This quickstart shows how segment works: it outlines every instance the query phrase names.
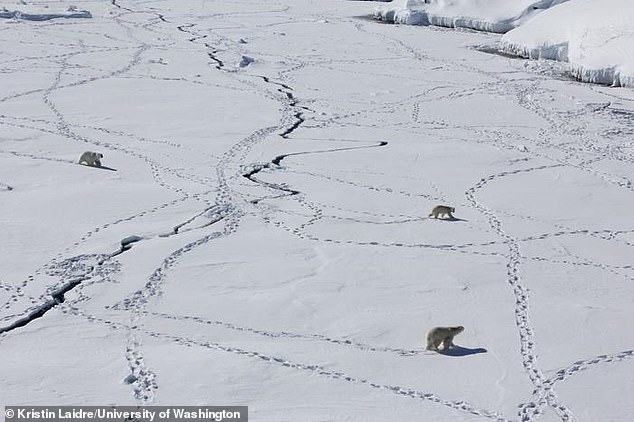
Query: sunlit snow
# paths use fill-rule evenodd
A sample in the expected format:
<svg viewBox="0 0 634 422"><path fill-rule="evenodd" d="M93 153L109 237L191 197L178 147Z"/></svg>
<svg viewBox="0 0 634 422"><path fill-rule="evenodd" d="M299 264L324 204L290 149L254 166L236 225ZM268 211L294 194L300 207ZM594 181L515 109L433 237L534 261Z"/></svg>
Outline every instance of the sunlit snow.
<svg viewBox="0 0 634 422"><path fill-rule="evenodd" d="M137 0L27 1L0 2L10 16L0 22L0 405L245 405L251 421L628 421L634 413L634 333L632 329L634 277L634 91L626 87L629 58L587 47L590 40L621 48L619 38L571 38L566 63L510 57L498 47L520 53L566 41L547 20L582 0L564 3L517 1L497 9L482 2L380 2L380 7L410 6L435 8L455 26L467 17L485 28L522 25L506 34L412 25L387 25L372 16L378 3L337 0L215 1ZM464 326L453 347L441 353L425 350L427 332L437 327ZM619 82L583 83L570 78L569 69L601 69L610 60L617 67ZM570 31L599 28L610 18L627 26L626 17L592 5L593 22L579 18ZM453 217L428 218L437 204L454 208ZM104 155L93 166L77 163L85 151Z"/></svg>

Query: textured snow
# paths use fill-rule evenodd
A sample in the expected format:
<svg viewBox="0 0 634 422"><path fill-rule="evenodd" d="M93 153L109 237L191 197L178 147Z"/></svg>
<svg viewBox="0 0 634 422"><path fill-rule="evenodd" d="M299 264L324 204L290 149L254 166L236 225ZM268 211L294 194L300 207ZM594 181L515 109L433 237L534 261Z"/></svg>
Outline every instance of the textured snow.
<svg viewBox="0 0 634 422"><path fill-rule="evenodd" d="M627 0L572 0L546 11L524 25L509 32L502 37L501 48L504 52L534 59L544 58L568 62L570 74L582 81L619 86L634 87L634 2Z"/></svg>

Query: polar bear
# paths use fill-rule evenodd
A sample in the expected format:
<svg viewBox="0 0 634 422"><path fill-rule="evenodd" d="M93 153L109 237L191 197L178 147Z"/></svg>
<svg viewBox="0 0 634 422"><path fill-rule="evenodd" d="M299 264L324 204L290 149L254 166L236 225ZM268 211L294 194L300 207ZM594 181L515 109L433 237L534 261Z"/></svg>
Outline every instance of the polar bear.
<svg viewBox="0 0 634 422"><path fill-rule="evenodd" d="M465 330L463 326L458 326L454 327L436 327L429 331L427 338L427 350L433 350L438 351L441 342L443 346L443 351L455 346L453 343L453 337Z"/></svg>
<svg viewBox="0 0 634 422"><path fill-rule="evenodd" d="M455 208L449 206L443 205L439 205L435 207L434 207L428 217L432 217L437 218L440 216L446 215L450 218L452 219L454 218L452 214L454 211L455 213Z"/></svg>
<svg viewBox="0 0 634 422"><path fill-rule="evenodd" d="M100 159L103 158L103 154L90 151L85 151L81 156L79 159L78 163L81 164L84 162L89 166L101 167L101 163Z"/></svg>

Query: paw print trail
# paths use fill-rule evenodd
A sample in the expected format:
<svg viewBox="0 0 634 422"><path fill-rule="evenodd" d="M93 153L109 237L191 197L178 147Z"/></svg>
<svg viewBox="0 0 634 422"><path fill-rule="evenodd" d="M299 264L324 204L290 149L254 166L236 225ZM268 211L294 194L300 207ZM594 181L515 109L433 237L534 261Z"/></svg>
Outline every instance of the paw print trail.
<svg viewBox="0 0 634 422"><path fill-rule="evenodd" d="M340 382L349 383L408 397L414 399L430 402L453 409L460 413L466 413L501 422L508 422L512 421L500 413L477 407L463 400L452 400L444 399L434 393L421 391L401 386L377 383L365 378L361 378L335 370L328 369L320 365L295 362L279 356L275 356L231 346L227 346L217 342L200 340L148 330L136 325L128 325L89 315L71 304L64 304L64 311L70 314L88 319L92 322L102 323L114 330L125 330L188 347L198 347L230 354L251 359L257 362L274 365L302 372L308 375L322 377ZM135 364L134 368L135 373L141 373L142 359L131 349L126 350L126 356L133 360ZM138 379L133 374L124 380L132 384ZM148 384L147 379L144 385L151 385L151 376Z"/></svg>
<svg viewBox="0 0 634 422"><path fill-rule="evenodd" d="M143 356L140 348L141 346L140 340L135 336L131 335L132 331L130 331L125 356L130 369L130 374L124 380L125 383L132 386L135 398L139 403L146 404L152 403L154 399L154 391L158 389L157 376L145 365Z"/></svg>
<svg viewBox="0 0 634 422"><path fill-rule="evenodd" d="M50 287L38 298L30 297L31 307L25 309L19 313L5 316L0 321L12 321L4 326L0 326L0 334L6 333L25 326L35 320L42 317L50 310L65 302L65 294L88 280L98 279L105 282L110 279L111 274L117 272L119 268L117 263L102 264L110 257L106 255L96 255L81 255L60 261L49 263L46 269L47 275L58 278L59 282ZM21 296L21 288L10 289L15 292L11 299Z"/></svg>
<svg viewBox="0 0 634 422"><path fill-rule="evenodd" d="M220 207L215 210L217 218L214 223L226 219L226 229L222 232L213 232L185 245L164 258L161 266L155 269L142 289L138 290L130 297L108 308L115 310L124 310L130 312L130 325L128 330L126 356L131 372L126 379L126 383L132 385L135 399L142 404L151 404L155 398L155 392L158 388L157 376L144 362L142 350L142 342L135 328L141 326L146 306L153 297L161 294L161 287L170 269L175 266L181 257L191 251L213 240L232 233L237 229L236 217L232 216L233 210L227 207Z"/></svg>
<svg viewBox="0 0 634 422"><path fill-rule="evenodd" d="M205 193L192 195L185 190L169 184L163 178L163 172L187 180L208 185L211 181L193 177L159 164L149 157L130 148L110 143L99 142L80 135L72 129L76 127L87 127L79 125L71 125L51 97L53 93L59 89L83 85L100 80L124 75L140 63L143 53L151 48L149 44L139 43L128 63L108 74L90 77L85 77L69 84L62 84L62 77L71 70L68 64L71 59L81 54L93 52L94 48L88 48L82 43L67 45L77 50L60 56L60 68L55 74L54 80L46 89L38 90L20 94L26 95L32 92L42 92L42 100L55 116L55 120L20 118L5 116L0 116L3 119L24 120L34 125L28 125L23 123L7 122L2 124L28 129L38 130L43 132L62 136L72 140L116 150L131 155L144 161L149 165L153 177L157 184L182 195L180 198L158 205L150 209L141 211L129 217L122 218L110 223L106 223L88 232L80 239L58 254L56 259L60 259L74 247L78 246L100 231L111 226L148 215L189 199L201 200ZM24 297L23 289L41 273L41 268L26 279L21 286L5 304L3 308L9 309L18 297ZM12 151L1 151L15 156L46 160L75 165L75 161L40 156ZM174 142L149 140L141 137L133 137L140 142L162 143L175 147L182 147ZM115 17L116 22L127 29L127 33L133 41L138 42L133 36L129 25ZM109 133L122 134L124 133L100 128L95 128ZM113 5L131 13L131 9L123 8L113 1ZM30 298L31 303L35 305L39 302L36 298ZM46 129L53 125L56 129ZM16 316L10 314L9 319ZM131 24L134 28L139 25ZM40 127L43 122L46 126Z"/></svg>
<svg viewBox="0 0 634 422"><path fill-rule="evenodd" d="M427 401L451 408L457 411L474 415L502 422L511 421L497 412L477 408L466 401L455 401L444 399L433 393L424 392L401 386L376 383L364 378L360 378L341 372L327 369L319 365L315 365L293 362L280 357L270 356L257 352L224 345L214 342L199 341L171 335L163 335L164 337L184 346L196 346L224 352L257 359L263 362L297 370L311 375L315 375L338 381L361 385L374 389L386 391L393 394L401 395L415 399ZM156 335L160 337L160 333L147 332L151 336Z"/></svg>
<svg viewBox="0 0 634 422"><path fill-rule="evenodd" d="M201 324L217 326L236 331L251 333L265 337L272 338L285 338L317 341L350 347L365 351L393 353L402 356L412 356L421 353L420 351L397 348L375 346L346 339L339 338L335 338L319 334L305 334L282 331L283 332L274 331L270 331L237 325L232 323L218 320L210 320L199 317L186 315L174 315L165 313L151 312L147 314L150 315L175 321L192 321Z"/></svg>
<svg viewBox="0 0 634 422"><path fill-rule="evenodd" d="M131 326L140 326L144 311L147 304L153 297L160 294L162 285L169 271L181 257L194 249L206 244L213 240L233 233L238 229L242 211L234 206L231 183L239 177L238 173L232 170L238 168L252 147L261 142L267 137L284 128L283 124L257 130L233 146L218 158L218 163L216 168L217 182L217 195L215 203L202 213L212 213L212 220L207 226L223 221L226 226L222 232L217 231L202 237L176 250L164 259L160 267L156 268L150 276L143 288L137 291L129 297L111 307L111 309L131 311ZM131 372L129 379L134 387L135 398L142 403L148 403L154 400L154 390L158 389L155 375L147 366L139 367L142 344L135 331L130 331L126 356L130 364ZM174 227L174 235L197 217L194 217ZM179 25L177 30L194 34L191 29L192 25ZM216 59L216 69L223 72L223 65L220 59ZM207 35L190 37L189 42L196 42ZM211 59L215 58L210 52Z"/></svg>
<svg viewBox="0 0 634 422"><path fill-rule="evenodd" d="M538 368L533 329L530 324L528 294L526 287L522 284L520 268L522 260L518 239L506 232L501 221L492 210L481 204L476 197L476 193L490 182L510 175L547 169L561 166L557 164L501 172L482 179L472 187L465 192L466 197L473 207L487 217L490 226L501 238L508 248L508 261L506 265L507 282L511 286L515 299L515 321L518 328L520 340L520 352L523 365L535 389L534 396L540 398L536 404L532 402L521 405L519 412L520 419L524 422L532 421L542 413L542 408L546 405L552 407L561 419L567 421L572 421L576 420L571 411L559 403L556 395L551 386L547 384L543 372Z"/></svg>
<svg viewBox="0 0 634 422"><path fill-rule="evenodd" d="M593 358L577 361L565 368L558 370L555 375L546 380L546 383L551 386L558 382L562 381L579 372L590 369L599 364L622 362L622 361L634 358L634 350L627 350L609 355L600 355Z"/></svg>

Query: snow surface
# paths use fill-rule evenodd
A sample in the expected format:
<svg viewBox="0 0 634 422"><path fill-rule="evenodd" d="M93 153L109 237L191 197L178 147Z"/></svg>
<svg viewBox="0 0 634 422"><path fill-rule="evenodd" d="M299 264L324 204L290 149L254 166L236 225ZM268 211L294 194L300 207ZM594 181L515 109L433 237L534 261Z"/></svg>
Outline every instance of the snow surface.
<svg viewBox="0 0 634 422"><path fill-rule="evenodd" d="M627 421L634 412L634 340L633 319L634 97L633 90L579 83L562 76L557 62L516 60L471 48L499 41L493 33L386 25L367 19L368 3L338 0L86 1L76 4L91 13L92 19L0 20L0 405L248 405L252 421L472 421L489 419L509 421ZM423 350L425 335L433 326L465 326L455 341L460 347L443 354ZM434 220L426 217L438 203L456 207L455 220ZM76 164L86 150L104 153L102 169ZM41 1L28 3L43 15L53 5L64 11L74 3ZM254 59L241 68L243 57Z"/></svg>
<svg viewBox="0 0 634 422"><path fill-rule="evenodd" d="M569 62L571 74L582 81L620 86L634 87L634 2L627 0L607 0L599 2L591 0L571 0L552 9L504 35L501 41L501 49L505 52L531 58L544 58Z"/></svg>

